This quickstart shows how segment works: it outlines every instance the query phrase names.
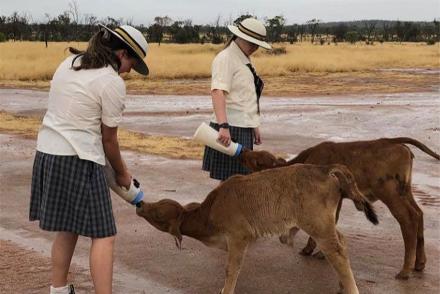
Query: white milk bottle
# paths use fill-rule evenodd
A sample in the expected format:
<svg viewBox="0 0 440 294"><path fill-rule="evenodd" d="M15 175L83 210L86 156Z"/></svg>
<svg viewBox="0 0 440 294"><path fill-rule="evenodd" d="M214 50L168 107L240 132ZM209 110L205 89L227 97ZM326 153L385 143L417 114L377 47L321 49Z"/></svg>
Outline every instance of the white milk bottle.
<svg viewBox="0 0 440 294"><path fill-rule="evenodd" d="M104 171L106 178L108 186L119 196L126 201L134 205L136 205L142 201L144 196L143 192L140 188L140 183L136 179L132 179L129 189L122 187L117 184L115 176L115 172L110 164L106 158L106 164L104 168Z"/></svg>
<svg viewBox="0 0 440 294"><path fill-rule="evenodd" d="M198 128L194 134L193 139L202 143L218 151L226 154L235 157L239 155L242 149L242 145L231 141L230 145L227 147L217 141L218 137L218 132L205 123L203 122Z"/></svg>

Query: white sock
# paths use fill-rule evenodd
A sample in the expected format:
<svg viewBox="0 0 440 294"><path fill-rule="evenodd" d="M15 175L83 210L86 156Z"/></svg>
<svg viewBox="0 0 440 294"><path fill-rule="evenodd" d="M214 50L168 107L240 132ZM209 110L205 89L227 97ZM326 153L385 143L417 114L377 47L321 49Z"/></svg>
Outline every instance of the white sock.
<svg viewBox="0 0 440 294"><path fill-rule="evenodd" d="M67 286L60 287L56 287L56 288L52 286L50 286L50 294L69 294L69 285L65 285Z"/></svg>

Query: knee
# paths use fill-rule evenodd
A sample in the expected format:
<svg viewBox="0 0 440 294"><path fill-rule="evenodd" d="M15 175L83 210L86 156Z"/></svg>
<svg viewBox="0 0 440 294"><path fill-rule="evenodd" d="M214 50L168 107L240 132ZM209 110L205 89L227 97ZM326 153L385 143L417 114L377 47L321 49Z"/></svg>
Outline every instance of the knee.
<svg viewBox="0 0 440 294"><path fill-rule="evenodd" d="M411 221L412 224L416 227L423 219L423 212L420 210L414 210L416 209L412 210L410 215Z"/></svg>
<svg viewBox="0 0 440 294"><path fill-rule="evenodd" d="M92 244L109 246L113 246L115 241L115 236L109 236L111 237L97 238L92 238Z"/></svg>

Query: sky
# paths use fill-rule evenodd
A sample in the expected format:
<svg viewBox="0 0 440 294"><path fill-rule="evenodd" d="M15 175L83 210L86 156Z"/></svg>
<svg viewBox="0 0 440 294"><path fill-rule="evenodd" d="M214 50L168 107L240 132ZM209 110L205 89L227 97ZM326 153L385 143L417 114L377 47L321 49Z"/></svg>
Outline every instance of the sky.
<svg viewBox="0 0 440 294"><path fill-rule="evenodd" d="M46 18L45 14L54 17L69 9L69 3L75 1L78 5L80 15L92 14L102 19L108 16L118 19L122 18L131 22L136 25L142 24L147 25L154 23L154 16L169 16L173 21L191 19L194 24L214 24L219 17L221 25L235 19L240 15L249 13L261 19L282 15L286 18L287 24L302 23L312 19L318 19L324 22L374 19L412 21L431 21L435 18L440 20L440 0L434 0L219 0L213 1L207 0L60 0L0 0L0 15L11 15L15 10L21 14L25 13L32 16L32 20L36 22L45 22Z"/></svg>

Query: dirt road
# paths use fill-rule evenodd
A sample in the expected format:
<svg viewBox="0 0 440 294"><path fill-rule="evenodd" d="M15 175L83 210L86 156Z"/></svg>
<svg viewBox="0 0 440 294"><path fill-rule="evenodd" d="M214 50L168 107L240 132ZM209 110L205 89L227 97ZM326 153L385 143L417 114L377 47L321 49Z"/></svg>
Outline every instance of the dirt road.
<svg viewBox="0 0 440 294"><path fill-rule="evenodd" d="M264 112L262 129L263 145L258 149L266 149L291 156L308 147L324 140L344 141L376 138L386 136L410 136L423 142L436 151L440 152L440 99L437 92L422 93L341 97L265 98L262 107ZM440 164L419 150L411 148L415 155L413 181L414 194L425 215L425 240L428 262L424 273L413 273L409 281L400 281L393 279L403 263L403 242L398 224L382 203L375 203L380 220L379 226L373 226L347 200L343 205L339 226L347 240L352 268L361 293L440 293L440 227L439 223L440 201ZM177 249L171 236L158 231L136 216L133 208L115 196L113 201L118 230L115 257L115 293L217 293L222 286L226 254L216 249L211 249L192 239L184 238L182 252ZM0 293L48 293L50 247L53 234L40 231L37 224L28 222L28 209L30 181L35 141L12 135L0 134L0 248ZM301 233L296 239L296 247L292 249L279 243L277 237L259 240L249 249L237 286L237 293L336 293L338 286L336 276L326 261L302 256L297 253L306 242L306 236ZM183 203L202 200L217 183L200 170L201 162L193 160L175 160L131 152L123 152L132 171L141 182L148 200L171 198ZM152 134L191 136L198 124L209 119L211 103L208 97L174 96L129 96L124 122L124 128ZM0 90L0 109L22 114L43 114L48 93L18 90ZM88 248L91 242L84 238L79 241L73 260L72 279L80 293L89 293L92 287L88 272Z"/></svg>

